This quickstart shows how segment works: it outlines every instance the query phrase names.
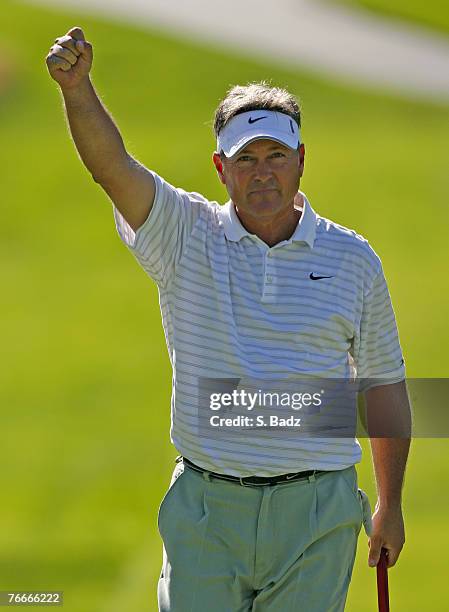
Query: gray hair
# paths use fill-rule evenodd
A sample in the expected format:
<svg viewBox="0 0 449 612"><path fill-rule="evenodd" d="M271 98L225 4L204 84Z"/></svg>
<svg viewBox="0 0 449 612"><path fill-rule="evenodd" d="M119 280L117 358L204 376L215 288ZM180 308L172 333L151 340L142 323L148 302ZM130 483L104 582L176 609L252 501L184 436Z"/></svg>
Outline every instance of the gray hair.
<svg viewBox="0 0 449 612"><path fill-rule="evenodd" d="M216 137L221 130L232 118L240 113L257 110L269 110L281 112L286 114L293 118L300 128L301 126L301 111L300 106L296 98L290 92L283 88L273 87L265 81L246 84L245 86L237 85L232 87L221 101L215 112L214 121L214 132Z"/></svg>

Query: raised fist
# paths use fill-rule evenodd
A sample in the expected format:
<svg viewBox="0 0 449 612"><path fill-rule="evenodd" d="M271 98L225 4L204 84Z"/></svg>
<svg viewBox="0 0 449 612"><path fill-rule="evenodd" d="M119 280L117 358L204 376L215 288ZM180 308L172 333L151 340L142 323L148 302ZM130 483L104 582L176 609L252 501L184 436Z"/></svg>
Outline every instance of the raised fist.
<svg viewBox="0 0 449 612"><path fill-rule="evenodd" d="M73 88L77 87L88 75L92 66L93 56L92 45L86 41L82 29L78 27L73 27L65 35L56 39L46 58L46 64L51 77L64 89Z"/></svg>

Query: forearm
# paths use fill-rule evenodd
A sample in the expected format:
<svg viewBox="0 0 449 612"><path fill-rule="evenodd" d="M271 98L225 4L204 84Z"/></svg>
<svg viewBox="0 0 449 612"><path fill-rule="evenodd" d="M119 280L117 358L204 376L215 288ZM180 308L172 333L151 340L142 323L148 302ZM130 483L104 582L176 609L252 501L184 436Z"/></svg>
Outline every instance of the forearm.
<svg viewBox="0 0 449 612"><path fill-rule="evenodd" d="M127 155L123 141L118 129L97 95L88 76L77 87L69 88L61 88L67 117L70 129L75 145L84 164L97 182L104 180L113 173L117 163L123 161Z"/></svg>
<svg viewBox="0 0 449 612"><path fill-rule="evenodd" d="M411 423L411 411L405 382L381 386L369 390L366 394L368 429L369 434L378 493L378 504L386 507L400 504L405 471L410 445Z"/></svg>
<svg viewBox="0 0 449 612"><path fill-rule="evenodd" d="M406 465L410 444L410 439L392 438L371 438L370 441L377 487L378 499L378 505L382 507L390 507L400 505Z"/></svg>

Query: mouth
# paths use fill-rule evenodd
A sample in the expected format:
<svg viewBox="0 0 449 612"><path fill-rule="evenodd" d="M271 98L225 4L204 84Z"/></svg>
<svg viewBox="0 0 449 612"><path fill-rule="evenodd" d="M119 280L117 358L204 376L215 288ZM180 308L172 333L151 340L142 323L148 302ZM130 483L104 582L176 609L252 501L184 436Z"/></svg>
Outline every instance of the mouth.
<svg viewBox="0 0 449 612"><path fill-rule="evenodd" d="M254 190L250 191L250 195L253 194L265 194L275 192L279 191L278 190L274 188L269 188L267 189L262 189Z"/></svg>

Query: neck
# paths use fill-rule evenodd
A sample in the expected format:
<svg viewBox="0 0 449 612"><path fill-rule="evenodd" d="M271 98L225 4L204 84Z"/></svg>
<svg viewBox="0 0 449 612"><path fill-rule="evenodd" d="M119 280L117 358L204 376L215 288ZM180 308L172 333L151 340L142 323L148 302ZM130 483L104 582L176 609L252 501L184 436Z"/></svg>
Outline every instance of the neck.
<svg viewBox="0 0 449 612"><path fill-rule="evenodd" d="M296 207L302 208L304 204L302 195L298 194L291 206L273 216L266 219L259 219L240 210L234 205L238 217L244 228L250 233L256 235L270 247L281 242L289 239L293 234L302 215L302 211Z"/></svg>

